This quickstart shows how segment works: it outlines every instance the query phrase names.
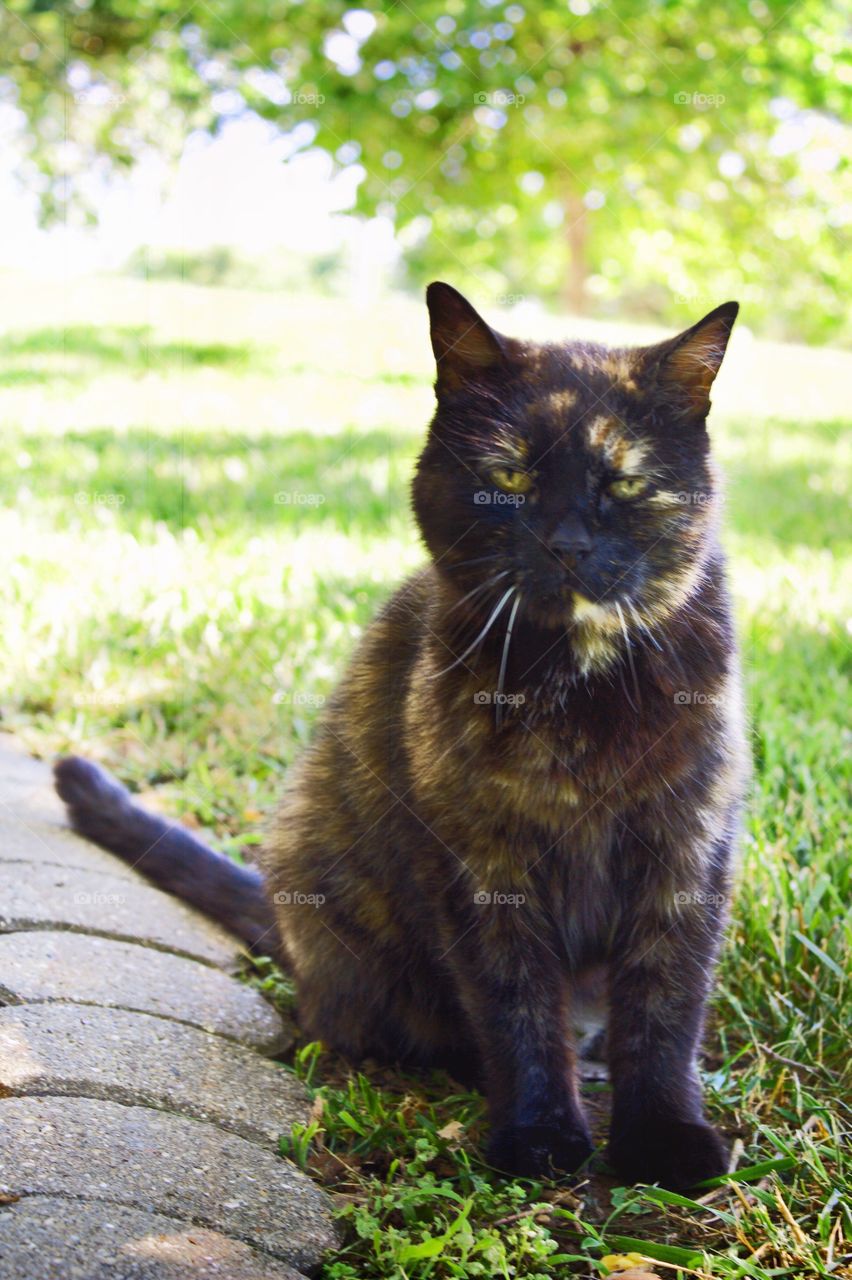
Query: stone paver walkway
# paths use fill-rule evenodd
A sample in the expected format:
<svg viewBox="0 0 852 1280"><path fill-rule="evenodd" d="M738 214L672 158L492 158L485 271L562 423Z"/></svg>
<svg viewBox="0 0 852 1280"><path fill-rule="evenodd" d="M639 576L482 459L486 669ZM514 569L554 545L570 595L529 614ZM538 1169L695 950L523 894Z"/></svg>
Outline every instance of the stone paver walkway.
<svg viewBox="0 0 852 1280"><path fill-rule="evenodd" d="M0 1280L294 1280L315 1273L324 1252L338 1243L329 1197L278 1153L278 1136L309 1115L309 1098L298 1081L267 1057L292 1041L292 1030L260 995L237 980L240 946L227 932L156 889L131 869L69 832L46 765L30 759L15 741L0 734Z"/></svg>

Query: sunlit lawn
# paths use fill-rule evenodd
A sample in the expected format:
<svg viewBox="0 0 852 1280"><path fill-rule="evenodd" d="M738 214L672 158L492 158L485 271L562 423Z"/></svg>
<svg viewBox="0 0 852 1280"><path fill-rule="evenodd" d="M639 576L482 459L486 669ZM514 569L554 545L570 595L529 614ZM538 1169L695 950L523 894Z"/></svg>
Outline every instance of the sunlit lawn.
<svg viewBox="0 0 852 1280"><path fill-rule="evenodd" d="M2 727L18 731L37 753L73 748L103 761L160 808L207 829L231 852L250 842L362 627L396 580L422 557L408 511L406 486L431 403L428 345L422 308L403 299L369 306L116 281L63 289L0 280L5 331L0 340L0 406ZM593 1270L616 1236L679 1246L662 1273L695 1255L693 1274L827 1276L851 1248L852 1227L838 1134L849 1129L848 1002L850 869L844 846L844 743L850 543L848 514L849 442L838 412L852 357L739 343L721 385L714 435L728 475L727 534L740 613L755 754L755 782L741 879L706 1060L712 1110L743 1144L740 1167L786 1156L789 1167L715 1196L709 1207L658 1204L649 1192L620 1192L598 1177L554 1204L552 1188L490 1181L476 1163L480 1108L475 1098L447 1104L439 1087L384 1077L347 1095L340 1065L321 1060L312 1085L326 1079L326 1144L346 1161L325 1179L350 1193L360 1233L326 1276L545 1275ZM456 1139L438 1134L453 1120L470 1121Z"/></svg>

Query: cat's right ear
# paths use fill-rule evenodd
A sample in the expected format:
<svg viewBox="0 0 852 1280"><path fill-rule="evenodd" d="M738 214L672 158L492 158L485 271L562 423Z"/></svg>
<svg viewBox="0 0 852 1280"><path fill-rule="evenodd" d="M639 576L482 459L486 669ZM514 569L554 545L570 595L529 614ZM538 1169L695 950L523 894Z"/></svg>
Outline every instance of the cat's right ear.
<svg viewBox="0 0 852 1280"><path fill-rule="evenodd" d="M738 302L730 301L719 306L681 334L648 350L652 358L650 364L656 371L657 387L664 397L670 411L680 418L703 420L710 410L710 391L723 359L739 309Z"/></svg>
<svg viewBox="0 0 852 1280"><path fill-rule="evenodd" d="M426 296L430 319L431 340L437 368L437 391L455 390L487 369L499 367L506 362L501 338L482 318L465 298L451 286L442 282L433 282L427 287Z"/></svg>

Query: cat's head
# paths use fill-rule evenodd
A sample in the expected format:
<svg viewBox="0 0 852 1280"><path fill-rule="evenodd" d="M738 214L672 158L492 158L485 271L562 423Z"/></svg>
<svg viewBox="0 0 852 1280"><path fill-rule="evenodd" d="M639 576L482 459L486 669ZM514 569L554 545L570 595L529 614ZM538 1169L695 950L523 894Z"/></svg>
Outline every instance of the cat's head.
<svg viewBox="0 0 852 1280"><path fill-rule="evenodd" d="M628 625L650 627L665 621L691 594L700 578L713 522L714 480L705 425L711 387L722 360L739 305L726 302L679 336L649 347L617 350L586 343L533 344L498 335L452 286L435 282L427 291L433 349L437 363L437 408L413 484L414 510L437 569L465 593L485 611L514 587L524 616L542 626L570 630L586 650Z"/></svg>

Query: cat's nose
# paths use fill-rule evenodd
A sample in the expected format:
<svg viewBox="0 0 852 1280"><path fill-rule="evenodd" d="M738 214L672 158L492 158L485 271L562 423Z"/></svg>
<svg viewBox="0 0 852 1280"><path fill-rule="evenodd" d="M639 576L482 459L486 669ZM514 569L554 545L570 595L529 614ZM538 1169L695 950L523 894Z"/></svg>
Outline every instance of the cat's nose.
<svg viewBox="0 0 852 1280"><path fill-rule="evenodd" d="M548 540L548 548L554 556L560 560L568 567L583 559L591 549L592 541L588 530L579 517L571 517L561 522L553 532Z"/></svg>

